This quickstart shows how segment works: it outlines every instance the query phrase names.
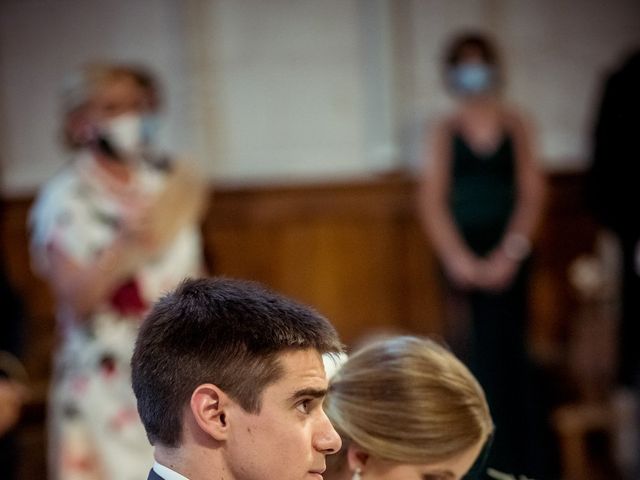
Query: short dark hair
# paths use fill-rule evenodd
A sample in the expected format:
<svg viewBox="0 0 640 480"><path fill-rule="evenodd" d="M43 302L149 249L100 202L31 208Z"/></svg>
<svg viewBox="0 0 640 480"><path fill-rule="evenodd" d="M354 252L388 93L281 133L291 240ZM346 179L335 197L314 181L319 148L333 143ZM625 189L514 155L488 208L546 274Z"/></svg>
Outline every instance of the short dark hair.
<svg viewBox="0 0 640 480"><path fill-rule="evenodd" d="M261 407L261 395L265 387L281 378L283 371L277 359L282 352L301 349L314 349L323 354L340 352L342 347L335 329L322 315L307 307L252 282L222 278L187 279L173 291L160 299L148 314L139 331L132 359L132 385L137 398L138 410L150 442L177 448L181 441L183 411L196 387L204 383L214 383L249 412L258 413Z"/></svg>
<svg viewBox="0 0 640 480"><path fill-rule="evenodd" d="M453 67L459 64L462 60L466 50L471 48L476 49L484 62L495 67L500 67L500 61L497 48L492 40L485 34L477 32L465 32L454 37L450 42L445 50L444 63L447 68Z"/></svg>

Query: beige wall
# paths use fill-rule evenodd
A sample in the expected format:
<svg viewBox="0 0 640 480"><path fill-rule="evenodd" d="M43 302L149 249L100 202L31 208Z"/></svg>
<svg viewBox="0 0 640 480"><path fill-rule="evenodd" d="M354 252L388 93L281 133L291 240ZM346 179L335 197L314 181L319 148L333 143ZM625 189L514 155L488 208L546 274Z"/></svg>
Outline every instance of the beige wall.
<svg viewBox="0 0 640 480"><path fill-rule="evenodd" d="M511 101L528 112L537 124L540 154L547 169L579 169L585 167L589 151L589 131L602 75L620 60L621 55L631 46L640 47L640 2L633 0L615 0L604 2L593 0L457 0L402 0L391 4L404 6L396 10L398 29L409 30L413 34L396 36L402 44L397 49L405 55L398 55L405 88L402 92L398 127L404 139L405 154L412 160L417 149L415 131L424 121L427 125L444 110L449 107L450 101L442 92L440 59L443 46L453 32L470 28L484 28L492 32L499 42L505 60L507 77L507 94Z"/></svg>
<svg viewBox="0 0 640 480"><path fill-rule="evenodd" d="M85 60L98 57L146 61L162 75L170 98L164 138L167 144L196 158L209 178L221 181L309 180L352 177L419 163L422 130L449 104L440 84L439 58L443 43L452 32L467 26L493 30L504 48L510 81L509 96L533 115L539 125L541 154L548 169L582 168L588 153L588 133L594 100L603 71L617 60L626 46L640 43L640 4L632 0L599 1L591 0L325 0L109 0L62 0L47 2L32 0L5 0L0 3L0 154L3 164L3 190L8 193L33 190L66 160L56 145L56 92L65 74Z"/></svg>
<svg viewBox="0 0 640 480"><path fill-rule="evenodd" d="M57 138L59 110L57 95L66 76L84 62L97 59L117 59L147 63L159 72L170 95L170 102L167 107L170 114L164 127L170 144L186 148L193 143L189 133L190 111L183 101L190 81L178 2L174 0L108 0L62 0L56 1L22 0L2 0L0 4L0 154L5 191L30 191L48 177L66 161L66 154L59 150Z"/></svg>

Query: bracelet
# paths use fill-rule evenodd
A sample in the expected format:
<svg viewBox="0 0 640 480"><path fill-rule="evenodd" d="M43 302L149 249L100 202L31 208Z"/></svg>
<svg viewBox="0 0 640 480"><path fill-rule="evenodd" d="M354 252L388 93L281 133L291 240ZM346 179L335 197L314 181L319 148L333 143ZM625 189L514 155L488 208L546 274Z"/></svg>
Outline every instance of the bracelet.
<svg viewBox="0 0 640 480"><path fill-rule="evenodd" d="M504 254L508 259L519 262L526 258L531 253L531 242L524 234L518 233L510 233L505 236L501 247Z"/></svg>

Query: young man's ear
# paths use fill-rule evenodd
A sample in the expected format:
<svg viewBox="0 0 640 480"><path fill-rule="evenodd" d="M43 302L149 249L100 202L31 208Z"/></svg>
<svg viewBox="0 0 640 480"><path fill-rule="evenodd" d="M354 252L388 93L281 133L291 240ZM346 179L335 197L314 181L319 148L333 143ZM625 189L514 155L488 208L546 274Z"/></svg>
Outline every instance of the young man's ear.
<svg viewBox="0 0 640 480"><path fill-rule="evenodd" d="M216 440L221 441L226 439L229 431L226 416L226 410L229 404L229 398L221 389L212 384L201 384L193 391L190 402L190 408L195 421L200 429Z"/></svg>
<svg viewBox="0 0 640 480"><path fill-rule="evenodd" d="M364 471L370 456L369 453L364 450L358 445L352 442L347 449L347 460L351 471Z"/></svg>

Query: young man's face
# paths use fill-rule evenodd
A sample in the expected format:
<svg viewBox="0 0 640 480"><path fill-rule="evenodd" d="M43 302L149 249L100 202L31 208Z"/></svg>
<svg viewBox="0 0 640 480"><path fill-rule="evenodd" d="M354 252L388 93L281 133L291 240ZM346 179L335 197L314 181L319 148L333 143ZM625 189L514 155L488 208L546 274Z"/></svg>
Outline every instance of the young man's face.
<svg viewBox="0 0 640 480"><path fill-rule="evenodd" d="M316 350L299 350L282 353L278 358L284 372L280 380L266 387L262 394L260 414L248 414L238 405L233 405L228 414L231 432L227 445L227 465L234 480L296 480L311 479L320 480L325 467L325 455L337 452L342 442L321 407L328 386L321 356Z"/></svg>

